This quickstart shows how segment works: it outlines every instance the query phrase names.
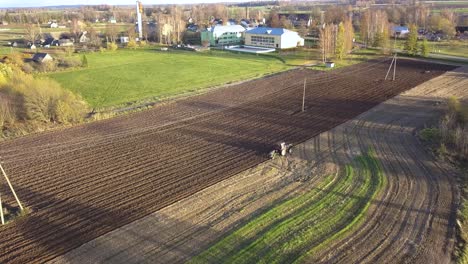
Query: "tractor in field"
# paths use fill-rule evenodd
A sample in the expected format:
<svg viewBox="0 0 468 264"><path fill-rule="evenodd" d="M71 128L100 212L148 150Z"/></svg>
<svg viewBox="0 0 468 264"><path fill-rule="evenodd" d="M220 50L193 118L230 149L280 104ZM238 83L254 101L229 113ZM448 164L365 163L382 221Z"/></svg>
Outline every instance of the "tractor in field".
<svg viewBox="0 0 468 264"><path fill-rule="evenodd" d="M292 148L293 148L292 144L287 144L284 142L280 142L282 143L277 144L273 150L269 153L269 157L272 159L273 159L278 156L285 156L288 154L292 153Z"/></svg>

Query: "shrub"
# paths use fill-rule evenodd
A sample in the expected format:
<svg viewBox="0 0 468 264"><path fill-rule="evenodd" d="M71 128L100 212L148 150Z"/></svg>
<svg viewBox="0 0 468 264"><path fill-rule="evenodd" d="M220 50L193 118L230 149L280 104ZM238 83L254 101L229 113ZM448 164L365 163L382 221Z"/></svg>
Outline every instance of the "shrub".
<svg viewBox="0 0 468 264"><path fill-rule="evenodd" d="M15 118L14 119L14 114L12 110L12 108L9 101L7 97L0 92L0 131L4 127L6 123L13 123Z"/></svg>
<svg viewBox="0 0 468 264"><path fill-rule="evenodd" d="M6 84L13 73L12 68L9 66L5 64L0 63L0 85Z"/></svg>
<svg viewBox="0 0 468 264"><path fill-rule="evenodd" d="M441 157L443 160L445 157L448 153L448 151L446 145L443 143L442 143L437 151L440 158Z"/></svg>
<svg viewBox="0 0 468 264"><path fill-rule="evenodd" d="M22 71L29 74L33 73L35 68L34 67L31 63L25 63L22 68Z"/></svg>
<svg viewBox="0 0 468 264"><path fill-rule="evenodd" d="M458 98L454 96L453 96L449 98L447 102L448 112L450 115L455 114L457 114L461 109L461 104Z"/></svg>
<svg viewBox="0 0 468 264"><path fill-rule="evenodd" d="M5 56L4 61L6 64L10 64L16 66L20 68L24 65L24 57L21 53L15 52L16 53L7 54L9 55Z"/></svg>
<svg viewBox="0 0 468 264"><path fill-rule="evenodd" d="M80 122L84 116L87 110L87 106L82 99L69 91L64 89L56 82L49 79L36 79L30 75L19 72L14 74L8 84L4 85L0 92L6 93L14 96L17 107L16 112L16 117L20 119L44 122L73 123Z"/></svg>
<svg viewBox="0 0 468 264"><path fill-rule="evenodd" d="M141 47L145 47L149 44L145 41L140 41L139 46Z"/></svg>
<svg viewBox="0 0 468 264"><path fill-rule="evenodd" d="M439 143L441 139L441 134L438 128L426 128L420 131L420 138L424 141L432 143Z"/></svg>
<svg viewBox="0 0 468 264"><path fill-rule="evenodd" d="M72 55L75 51L75 50L74 46L67 46L64 48L64 52L65 52L67 56L72 56Z"/></svg>
<svg viewBox="0 0 468 264"><path fill-rule="evenodd" d="M127 45L128 48L132 49L136 49L138 46L135 40L130 40Z"/></svg>
<svg viewBox="0 0 468 264"><path fill-rule="evenodd" d="M57 67L57 61L53 60L55 61L50 61L44 62L37 64L37 70L40 72L52 72L56 71Z"/></svg>
<svg viewBox="0 0 468 264"><path fill-rule="evenodd" d="M107 50L114 51L116 51L118 48L117 44L112 42L108 42L110 43L107 43Z"/></svg>
<svg viewBox="0 0 468 264"><path fill-rule="evenodd" d="M107 49L103 47L99 47L99 49L100 53L104 53Z"/></svg>
<svg viewBox="0 0 468 264"><path fill-rule="evenodd" d="M77 67L82 66L82 64L81 60L77 57L66 57L62 58L58 58L58 66L61 67L66 68Z"/></svg>

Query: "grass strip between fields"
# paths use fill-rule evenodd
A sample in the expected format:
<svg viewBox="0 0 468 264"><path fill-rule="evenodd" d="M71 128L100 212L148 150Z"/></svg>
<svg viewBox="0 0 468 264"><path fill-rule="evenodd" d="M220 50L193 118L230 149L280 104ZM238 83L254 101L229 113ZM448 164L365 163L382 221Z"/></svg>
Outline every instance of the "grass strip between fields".
<svg viewBox="0 0 468 264"><path fill-rule="evenodd" d="M345 166L338 176L332 175L325 177L320 184L306 193L283 202L265 212L231 233L191 260L191 263L279 263L300 262L306 258L311 256L318 250L341 236L359 223L367 211L370 204L384 184L385 180L379 163L372 151L355 159L353 163Z"/></svg>

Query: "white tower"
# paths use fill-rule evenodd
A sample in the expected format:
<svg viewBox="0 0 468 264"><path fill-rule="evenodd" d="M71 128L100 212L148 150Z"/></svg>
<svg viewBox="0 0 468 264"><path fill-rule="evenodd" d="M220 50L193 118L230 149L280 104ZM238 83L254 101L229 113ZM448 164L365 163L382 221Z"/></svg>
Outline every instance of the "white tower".
<svg viewBox="0 0 468 264"><path fill-rule="evenodd" d="M141 2L140 1L136 1L137 16L138 26L138 32L139 40L141 41L143 37L142 26L142 19L143 7Z"/></svg>

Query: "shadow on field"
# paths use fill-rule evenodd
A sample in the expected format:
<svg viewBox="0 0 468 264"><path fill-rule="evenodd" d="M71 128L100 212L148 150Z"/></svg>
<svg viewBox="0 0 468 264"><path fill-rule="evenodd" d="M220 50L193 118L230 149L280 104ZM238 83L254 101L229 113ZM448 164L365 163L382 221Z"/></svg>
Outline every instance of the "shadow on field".
<svg viewBox="0 0 468 264"><path fill-rule="evenodd" d="M279 142L284 141L295 144L303 142L346 121L401 92L435 76L441 72L421 76L416 73L412 62L407 62L414 71L394 82L384 82L347 75L342 75L341 79L318 84L310 83L306 88L305 111L301 113L303 86L295 86L244 104L211 114L209 118L196 118L162 129L150 126L158 123L157 109L125 118L94 123L71 131L62 131L0 144L0 153L6 153L11 158L6 160L12 167L11 171L18 179L13 181L21 199L32 208L32 214L3 228L0 257L0 262L15 262L19 263L40 262L62 254L110 231L148 215L164 207L233 175L267 160L266 154ZM169 233L164 235L164 228L157 234L149 235L152 225L142 227L147 232L127 233L117 240L127 239L133 235L136 239L130 246L139 250L135 258L142 260L138 253L147 249L139 243L162 243L161 249L169 254L192 254L186 248L169 246L164 250L164 241L171 238ZM200 231L202 241L205 233L217 236L216 231L206 227L179 222L174 224L182 230L193 229ZM118 252L119 259L124 259L125 254L134 254L113 245L120 242L112 242L106 246L110 252ZM219 107L214 103L196 103L195 107L209 109ZM75 135L81 137L82 142L73 145L58 143L72 141ZM389 111L400 111L399 116L404 112L397 105ZM56 143L60 148L67 149L66 153L57 152ZM379 76L386 70L382 66L375 74ZM18 153L8 152L7 147L15 147ZM162 217L159 221L173 222L178 221ZM42 150L36 152L31 146L39 146ZM176 110L168 107L166 114ZM87 136L93 137L91 142L86 141ZM192 236L186 240L197 241ZM379 120L367 120L377 124ZM23 157L31 158L23 162Z"/></svg>

